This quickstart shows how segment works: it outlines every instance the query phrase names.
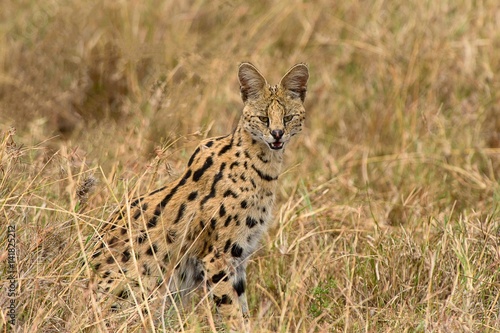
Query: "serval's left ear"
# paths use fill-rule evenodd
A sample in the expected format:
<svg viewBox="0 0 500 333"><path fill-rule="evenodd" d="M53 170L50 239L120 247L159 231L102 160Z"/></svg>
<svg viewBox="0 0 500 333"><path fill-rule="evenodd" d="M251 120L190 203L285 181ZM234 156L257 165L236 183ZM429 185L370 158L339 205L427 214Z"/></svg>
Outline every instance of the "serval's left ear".
<svg viewBox="0 0 500 333"><path fill-rule="evenodd" d="M289 94L293 98L300 98L303 103L306 95L307 88L307 84L309 77L309 71L307 65L303 63L299 63L291 67L281 80L280 84Z"/></svg>

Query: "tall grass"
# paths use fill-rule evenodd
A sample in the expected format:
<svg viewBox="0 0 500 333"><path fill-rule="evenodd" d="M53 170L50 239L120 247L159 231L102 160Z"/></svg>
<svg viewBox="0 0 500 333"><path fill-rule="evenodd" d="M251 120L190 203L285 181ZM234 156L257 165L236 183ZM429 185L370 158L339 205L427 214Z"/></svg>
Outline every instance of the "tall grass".
<svg viewBox="0 0 500 333"><path fill-rule="evenodd" d="M305 130L287 150L286 170L281 177L273 229L249 265L249 302L255 332L500 332L500 184L500 8L496 1L327 1L255 2L201 1L5 1L0 12L0 330L22 332L78 332L89 326L92 309L81 306L88 274L82 266L84 245L95 230L125 198L173 180L183 169L194 146L204 137L228 133L236 124L242 106L235 72L240 61L253 61L274 84L294 62L309 62L311 74L306 105L308 116ZM17 325L12 329L7 318L7 228L16 227ZM202 330L204 324L191 315L186 331Z"/></svg>

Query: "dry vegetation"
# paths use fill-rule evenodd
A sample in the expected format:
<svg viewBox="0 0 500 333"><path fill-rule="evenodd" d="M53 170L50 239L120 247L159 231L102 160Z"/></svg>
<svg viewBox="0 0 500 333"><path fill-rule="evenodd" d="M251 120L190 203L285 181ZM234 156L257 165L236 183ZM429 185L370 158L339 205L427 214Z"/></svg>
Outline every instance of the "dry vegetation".
<svg viewBox="0 0 500 333"><path fill-rule="evenodd" d="M0 12L0 265L0 331L9 331L7 312L7 225L15 226L17 241L17 332L79 332L90 323L84 320L81 296L89 272L82 268L84 246L95 229L124 198L172 180L182 171L192 149L202 137L226 134L234 127L241 108L236 75L238 62L252 60L274 83L294 62L310 63L307 130L287 149L287 171L282 175L274 228L249 266L249 299L255 332L500 332L500 9L497 0L389 1L181 1L115 1L3 0ZM200 325L186 326L185 331L201 330ZM197 321L187 314L189 323Z"/></svg>

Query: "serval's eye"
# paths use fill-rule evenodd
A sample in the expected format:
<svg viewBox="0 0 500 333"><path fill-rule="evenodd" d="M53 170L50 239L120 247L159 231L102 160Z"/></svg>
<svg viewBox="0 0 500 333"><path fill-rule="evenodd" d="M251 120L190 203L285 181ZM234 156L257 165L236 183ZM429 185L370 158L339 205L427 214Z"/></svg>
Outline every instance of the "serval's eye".
<svg viewBox="0 0 500 333"><path fill-rule="evenodd" d="M283 119L285 123L291 121L293 119L293 115L287 115L289 116L285 116Z"/></svg>
<svg viewBox="0 0 500 333"><path fill-rule="evenodd" d="M264 123L268 123L269 119L268 117L261 116L259 117L258 117L260 121Z"/></svg>

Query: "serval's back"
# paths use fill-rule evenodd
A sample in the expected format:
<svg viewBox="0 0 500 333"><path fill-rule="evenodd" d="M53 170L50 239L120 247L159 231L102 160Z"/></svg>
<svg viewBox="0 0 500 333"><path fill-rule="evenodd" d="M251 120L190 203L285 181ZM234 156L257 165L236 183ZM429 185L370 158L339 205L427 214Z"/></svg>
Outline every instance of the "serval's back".
<svg viewBox="0 0 500 333"><path fill-rule="evenodd" d="M95 272L95 285L102 304L108 304L118 311L138 305L151 311L157 311L166 298L172 300L172 290L184 295L200 286L206 285L212 292L215 303L224 316L237 322L236 326L241 326L242 316L248 317L248 307L245 294L247 259L255 250L271 222L276 187L281 168L284 151L291 137L301 132L305 117L304 101L309 73L306 64L297 64L286 73L278 85L270 86L259 71L251 63L241 63L238 74L242 99L244 103L243 113L236 129L229 135L204 140L193 153L182 176L164 187L139 197L114 215L101 234L98 250L93 253L91 261Z"/></svg>

